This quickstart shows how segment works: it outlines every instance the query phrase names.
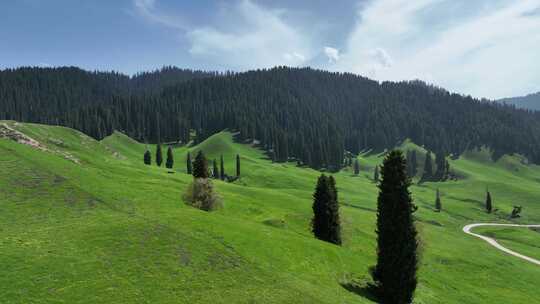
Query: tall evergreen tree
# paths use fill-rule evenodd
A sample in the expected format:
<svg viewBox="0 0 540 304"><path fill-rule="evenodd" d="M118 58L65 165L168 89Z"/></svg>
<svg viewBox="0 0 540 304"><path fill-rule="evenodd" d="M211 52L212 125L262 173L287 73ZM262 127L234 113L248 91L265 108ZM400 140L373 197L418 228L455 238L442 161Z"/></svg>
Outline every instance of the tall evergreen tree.
<svg viewBox="0 0 540 304"><path fill-rule="evenodd" d="M239 177L240 177L240 173L241 169L240 164L240 157L238 153L236 156L236 176Z"/></svg>
<svg viewBox="0 0 540 304"><path fill-rule="evenodd" d="M417 283L416 273L418 266L417 246L418 248L417 233L412 214L415 210L409 190L410 180L406 173L406 161L400 151L392 151L386 156L381 170L382 180L379 185L379 191L377 213L377 264L372 273L373 278L377 288L377 293L382 304L411 304Z"/></svg>
<svg viewBox="0 0 540 304"><path fill-rule="evenodd" d="M335 180L333 176L328 176L328 183L329 191L331 199L328 203L327 211L329 232L328 233L328 242L338 245L342 245L341 232L341 225L339 212L339 208L338 193Z"/></svg>
<svg viewBox="0 0 540 304"><path fill-rule="evenodd" d="M161 166L161 165L163 161L162 150L161 145L162 144L158 143L156 149L156 162L157 166Z"/></svg>
<svg viewBox="0 0 540 304"><path fill-rule="evenodd" d="M149 150L145 150L147 151L144 154L144 163L147 165L151 165L151 152Z"/></svg>
<svg viewBox="0 0 540 304"><path fill-rule="evenodd" d="M357 175L359 174L360 168L359 162L358 159L355 159L354 164L354 174Z"/></svg>
<svg viewBox="0 0 540 304"><path fill-rule="evenodd" d="M491 195L488 189L486 192L486 200L485 204L486 210L489 214L490 212L491 214L493 206L492 205L492 200Z"/></svg>
<svg viewBox="0 0 540 304"><path fill-rule="evenodd" d="M220 157L220 179L223 180L225 179L225 175L226 175L224 167L224 159L222 154Z"/></svg>
<svg viewBox="0 0 540 304"><path fill-rule="evenodd" d="M198 153L193 164L193 176L196 178L201 178L205 179L208 178L208 167L206 158L201 149Z"/></svg>
<svg viewBox="0 0 540 304"><path fill-rule="evenodd" d="M374 170L374 174L373 179L376 183L377 182L379 181L379 166L375 166Z"/></svg>
<svg viewBox="0 0 540 304"><path fill-rule="evenodd" d="M187 174L190 174L190 176L193 172L193 166L191 158L191 155L188 151L186 162L186 168Z"/></svg>
<svg viewBox="0 0 540 304"><path fill-rule="evenodd" d="M439 212L442 210L442 204L441 202L439 189L437 189L436 192L435 209L438 213Z"/></svg>
<svg viewBox="0 0 540 304"><path fill-rule="evenodd" d="M428 151L425 158L424 169L424 170L423 174L421 178L421 181L428 181L432 180L433 176L433 166L431 152Z"/></svg>
<svg viewBox="0 0 540 304"><path fill-rule="evenodd" d="M445 157L445 153L441 151L440 151L436 153L436 166L437 164L436 172L434 176L434 180L439 181L443 181L446 179L447 173L446 168L447 170L447 162Z"/></svg>
<svg viewBox="0 0 540 304"><path fill-rule="evenodd" d="M169 146L167 152L166 166L168 169L172 169L174 165L174 159L172 147Z"/></svg>
<svg viewBox="0 0 540 304"><path fill-rule="evenodd" d="M217 163L217 162L214 158L213 163L213 178L215 179L219 179L220 177L219 169Z"/></svg>
<svg viewBox="0 0 540 304"><path fill-rule="evenodd" d="M312 231L315 237L321 240L327 241L329 238L329 232L330 230L328 218L328 204L332 199L332 194L330 191L328 179L326 175L322 174L318 179L313 198L314 199L312 208L314 215L312 221Z"/></svg>

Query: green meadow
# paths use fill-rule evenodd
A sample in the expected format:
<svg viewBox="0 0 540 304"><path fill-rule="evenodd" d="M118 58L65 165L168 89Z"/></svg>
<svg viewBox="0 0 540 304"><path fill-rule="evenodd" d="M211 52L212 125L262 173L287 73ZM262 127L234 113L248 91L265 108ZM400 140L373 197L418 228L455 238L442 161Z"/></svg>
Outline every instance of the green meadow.
<svg viewBox="0 0 540 304"><path fill-rule="evenodd" d="M374 303L356 286L369 278L368 270L376 260L376 236L375 231L377 188L372 178L374 167L382 163L383 154L366 152L358 156L362 172L355 177L349 167L336 174L343 231L343 246L337 246L314 239L310 231L312 195L319 172L290 163L272 163L260 149L248 143L236 143L232 133L225 131L214 135L198 145L174 147L175 170L143 165L143 154L147 147L118 132L99 142L72 129L61 127L5 122L13 128L38 141L43 150L5 138L0 140L0 298L4 303ZM493 162L488 150L469 151L449 163L459 180L417 185L410 187L418 210L415 214L420 237L421 261L415 303L531 303L531 299L540 299L540 267L502 253L483 241L462 232L464 224L487 222L540 224L540 167L530 164L520 155L506 155ZM202 149L210 161L224 155L226 172L235 175L235 155L241 156L241 178L233 183L213 181L224 202L224 209L209 213L184 205L181 196L193 177L186 174L186 155ZM540 258L540 232L522 228L479 227L473 231L494 237L507 247L532 257ZM425 150L406 140L397 148L418 151L419 164L423 164ZM491 192L496 213L488 214L483 209L486 189ZM435 190L440 189L443 210L439 213L434 211ZM514 205L524 206L521 218L510 221L510 214ZM149 145L154 161L155 145Z"/></svg>
<svg viewBox="0 0 540 304"><path fill-rule="evenodd" d="M496 241L505 247L512 250L533 258L540 260L540 229L536 228L524 228L502 227L477 227L474 231L483 235L496 239Z"/></svg>

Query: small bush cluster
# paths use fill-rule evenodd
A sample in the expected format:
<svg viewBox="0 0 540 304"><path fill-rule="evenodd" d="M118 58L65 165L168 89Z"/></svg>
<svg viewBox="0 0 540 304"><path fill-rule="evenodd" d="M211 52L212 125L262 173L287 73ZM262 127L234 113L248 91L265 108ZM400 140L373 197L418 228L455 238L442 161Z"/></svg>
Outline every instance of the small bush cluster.
<svg viewBox="0 0 540 304"><path fill-rule="evenodd" d="M195 178L192 183L188 186L184 195L183 199L186 204L199 209L206 211L212 211L220 209L223 207L223 202L220 196L214 191L214 187L211 181L207 178Z"/></svg>

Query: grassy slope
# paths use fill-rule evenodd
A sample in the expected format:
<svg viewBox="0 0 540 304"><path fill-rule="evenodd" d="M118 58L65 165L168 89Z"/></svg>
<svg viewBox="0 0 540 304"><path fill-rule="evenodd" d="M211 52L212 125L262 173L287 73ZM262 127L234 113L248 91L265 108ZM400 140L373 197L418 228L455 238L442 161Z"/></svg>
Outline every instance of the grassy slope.
<svg viewBox="0 0 540 304"><path fill-rule="evenodd" d="M141 165L145 146L117 133L99 143L71 129L28 124L18 124L14 127L55 150L71 152L82 164L76 164L59 154L44 152L0 138L0 167L3 173L0 179L0 242L2 249L0 261L0 297L7 303L47 302L256 303L325 303L346 302L371 303L368 299L347 291L338 283L352 277L364 276L375 260L375 213L377 190L371 179L373 167L381 162L381 155L360 155L362 173L355 178L348 169L337 174L344 228L344 246L340 248L314 239L310 236L311 196L318 172L288 164L271 164L260 151L249 146L233 143L231 133L219 133L195 147L175 148L176 174L168 174L166 169ZM506 256L477 239L463 234L460 229L467 223L504 220L514 204L524 205L522 222L540 222L539 188L540 168L520 164L518 156L506 157L493 164L484 150L451 162L452 167L466 178L457 182L429 183L411 188L420 209L417 213L422 242L423 256L416 299L418 303L523 303L540 296L540 291L535 286L540 279L540 268ZM181 193L192 178L184 173L186 152L194 153L202 148L211 159L224 155L228 174L234 172L234 158L237 153L242 156L242 180L232 184L215 181L216 187L224 199L226 208L214 213L207 213L185 206L181 201ZM488 215L481 210L486 185L492 193L495 206L501 210L495 215ZM432 208L436 186L441 190L444 212L434 213ZM407 149L422 149L407 141L402 146Z"/></svg>
<svg viewBox="0 0 540 304"><path fill-rule="evenodd" d="M473 231L476 233L491 237L497 240L502 245L510 249L531 257L540 260L540 229L524 228L498 227L478 227Z"/></svg>

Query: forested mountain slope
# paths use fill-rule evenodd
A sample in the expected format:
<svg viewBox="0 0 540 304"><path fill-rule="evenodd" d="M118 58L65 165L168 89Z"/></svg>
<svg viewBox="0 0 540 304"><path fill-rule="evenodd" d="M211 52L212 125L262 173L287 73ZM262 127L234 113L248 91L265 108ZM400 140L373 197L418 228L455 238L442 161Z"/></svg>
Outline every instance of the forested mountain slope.
<svg viewBox="0 0 540 304"><path fill-rule="evenodd" d="M496 101L505 104L514 105L518 108L540 111L540 92L532 94L530 94L525 96L506 98L498 100Z"/></svg>
<svg viewBox="0 0 540 304"><path fill-rule="evenodd" d="M70 120L71 111L88 106L104 103L109 103L114 96L128 96L132 94L147 94L161 90L165 86L176 84L192 79L212 76L216 73L186 70L170 67L165 67L160 70L136 74L132 77L114 72L89 72L76 67L47 68L25 67L24 68L0 70L0 117L7 119L15 119L23 121L37 121L50 124L63 124Z"/></svg>
<svg viewBox="0 0 540 304"><path fill-rule="evenodd" d="M175 86L165 86L174 82L174 78L162 72L140 78L141 85L135 90L126 76L108 73L86 73L77 69L80 79L67 74L73 71L60 69L48 71L46 80L64 79L78 83L43 87L40 81L12 81L6 84L5 79L21 74L32 79L32 73L42 73L41 69L4 71L0 83L0 119L60 124L78 129L95 138L102 138L119 129L137 140L151 142L181 140L187 142L195 129L198 141L202 141L210 135L226 128L240 132L239 140L257 139L275 161L284 161L294 156L299 162L315 168L325 167L334 171L341 167L345 150L355 153L368 149L380 150L392 147L399 141L408 138L432 150L457 155L468 149L484 146L491 147L496 158L505 153L519 152L535 162L540 162L540 114L482 101L456 94L419 82L377 82L351 74L333 73L305 68L280 68L235 74L207 74L183 78ZM161 90L154 83L162 77L165 89Z"/></svg>

